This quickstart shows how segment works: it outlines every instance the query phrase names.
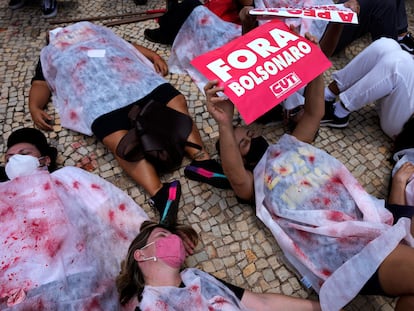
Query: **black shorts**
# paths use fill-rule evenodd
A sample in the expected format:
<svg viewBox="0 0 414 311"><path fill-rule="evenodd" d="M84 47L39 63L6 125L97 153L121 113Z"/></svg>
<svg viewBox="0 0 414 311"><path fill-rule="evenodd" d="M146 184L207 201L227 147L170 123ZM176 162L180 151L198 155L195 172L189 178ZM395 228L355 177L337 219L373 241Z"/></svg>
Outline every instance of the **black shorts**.
<svg viewBox="0 0 414 311"><path fill-rule="evenodd" d="M378 295L390 297L395 297L385 293L379 281L378 268L373 275L371 277L365 284L359 293L359 294L364 295Z"/></svg>
<svg viewBox="0 0 414 311"><path fill-rule="evenodd" d="M359 294L366 295L379 295L391 297L395 297L394 296L386 294L383 289L380 283L378 273L378 268L361 290ZM386 203L385 206L393 215L394 219L394 224L402 217L410 218L414 215L414 211L412 206L407 206L391 204Z"/></svg>
<svg viewBox="0 0 414 311"><path fill-rule="evenodd" d="M122 130L129 130L131 127L131 123L128 117L128 114L133 104L134 105L140 105L145 103L152 99L159 102L167 104L171 100L175 97L182 94L170 84L166 83L161 85L156 88L149 94L143 98L127 106L118 109L103 115L94 120L91 127L92 131L97 138L101 141L107 136L117 131Z"/></svg>

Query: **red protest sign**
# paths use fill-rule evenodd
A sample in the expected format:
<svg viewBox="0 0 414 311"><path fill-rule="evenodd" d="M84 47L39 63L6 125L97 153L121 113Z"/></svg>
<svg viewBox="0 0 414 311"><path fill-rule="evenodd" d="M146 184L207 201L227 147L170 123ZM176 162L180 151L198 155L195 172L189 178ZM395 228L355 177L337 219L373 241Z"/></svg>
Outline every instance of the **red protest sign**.
<svg viewBox="0 0 414 311"><path fill-rule="evenodd" d="M330 67L331 63L317 46L308 40L290 31L286 25L278 20L274 20L263 25L219 48L197 57L190 63L210 80L218 80L220 85L224 85L224 92L236 106L246 123L250 123L281 102Z"/></svg>

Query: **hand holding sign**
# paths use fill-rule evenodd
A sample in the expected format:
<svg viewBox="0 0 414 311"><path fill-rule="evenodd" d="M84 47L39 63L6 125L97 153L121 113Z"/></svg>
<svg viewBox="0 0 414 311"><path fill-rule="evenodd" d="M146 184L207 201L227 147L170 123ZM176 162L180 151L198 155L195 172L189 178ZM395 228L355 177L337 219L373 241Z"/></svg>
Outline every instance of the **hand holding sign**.
<svg viewBox="0 0 414 311"><path fill-rule="evenodd" d="M221 86L217 86L218 80L214 80L208 82L204 88L204 91L206 95L206 101L207 109L211 115L217 123L223 126L227 125L228 126L233 127L232 123L234 111L234 105L226 98L222 96L218 96L217 92L218 93L222 92L225 89Z"/></svg>
<svg viewBox="0 0 414 311"><path fill-rule="evenodd" d="M289 17L304 18L329 21L333 22L346 23L358 24L358 20L357 15L359 11L359 4L354 0L350 0L345 4L341 4L321 6L316 6L300 8L291 8L287 7L273 8L256 8L249 11L250 15L255 15L262 19L268 19L274 17Z"/></svg>
<svg viewBox="0 0 414 311"><path fill-rule="evenodd" d="M195 58L192 63L198 70L210 80L218 80L220 86L224 86L224 92L236 106L247 125L278 104L294 92L304 86L315 77L329 68L331 64L317 46L308 40L290 31L288 27L282 22L275 20L259 27L220 48Z"/></svg>

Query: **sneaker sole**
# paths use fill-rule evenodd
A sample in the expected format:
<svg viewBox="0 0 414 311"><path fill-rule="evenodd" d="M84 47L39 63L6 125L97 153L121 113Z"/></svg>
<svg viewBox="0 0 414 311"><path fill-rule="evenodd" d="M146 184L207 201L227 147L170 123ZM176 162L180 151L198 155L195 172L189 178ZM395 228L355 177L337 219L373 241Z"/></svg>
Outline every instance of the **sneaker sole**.
<svg viewBox="0 0 414 311"><path fill-rule="evenodd" d="M194 171L195 170L205 170L198 167L186 167L184 170L184 174L188 179L205 183L217 188L224 189L230 189L231 187L230 183L227 178L223 175L225 177L207 177L200 174ZM208 173L212 174L214 174L208 171L207 171Z"/></svg>
<svg viewBox="0 0 414 311"><path fill-rule="evenodd" d="M344 124L331 123L331 121L326 121L322 122L321 120L320 125L320 126L324 127L337 128L344 128L348 126L349 124L349 122L343 123Z"/></svg>
<svg viewBox="0 0 414 311"><path fill-rule="evenodd" d="M411 54L414 54L414 49L409 47L405 44L403 43L399 43L403 50L404 50Z"/></svg>
<svg viewBox="0 0 414 311"><path fill-rule="evenodd" d="M44 15L46 14L43 14L43 18L51 18L56 16L57 14L57 9L51 13Z"/></svg>
<svg viewBox="0 0 414 311"><path fill-rule="evenodd" d="M171 226L176 224L177 220L178 208L181 195L181 186L179 182L175 183L177 184L176 190L174 194L175 198L171 200L169 198L167 201L167 206L164 211L163 215L160 215L160 224L167 226ZM169 196L171 195L169 192Z"/></svg>
<svg viewBox="0 0 414 311"><path fill-rule="evenodd" d="M9 6L10 9L15 10L20 8L24 6L25 3L24 2L11 6Z"/></svg>

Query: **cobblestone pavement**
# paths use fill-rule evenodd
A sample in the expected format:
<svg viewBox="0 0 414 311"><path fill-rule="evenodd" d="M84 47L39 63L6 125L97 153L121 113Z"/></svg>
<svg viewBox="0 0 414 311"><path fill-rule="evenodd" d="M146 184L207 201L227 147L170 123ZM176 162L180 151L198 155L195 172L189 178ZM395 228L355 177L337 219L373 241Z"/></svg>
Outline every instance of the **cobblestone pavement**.
<svg viewBox="0 0 414 311"><path fill-rule="evenodd" d="M202 237L194 255L187 260L187 265L195 266L237 285L260 292L276 292L295 296L317 298L316 294L305 289L283 260L283 255L269 231L256 217L252 207L237 203L233 191L225 191L185 179L182 168L189 163L188 159L183 162L183 167L172 174L163 176L163 180L180 179L183 193L178 216L179 221L191 225ZM45 42L46 31L54 26L41 16L40 1L29 1L23 8L13 11L9 9L7 0L0 0L0 127L2 134L0 138L0 148L4 151L4 143L11 131L20 127L33 125L28 111L27 102L30 83L39 54ZM379 197L386 196L390 169L388 161L391 142L379 128L378 119L373 106L369 106L361 111L352 113L349 126L342 130L322 128L315 144L343 162L369 193ZM87 137L60 127L56 113L55 131L47 134L50 140L59 150L58 164L78 166L97 174L122 188L152 217L158 217L147 203L148 197L129 177L124 174L114 158L101 143L93 137ZM159 0L149 0L146 6L136 6L132 0L105 1L101 0L90 1L58 0L59 10L56 19L103 16L140 11L152 8L162 8L166 2ZM166 78L186 96L191 113L211 154L215 155L214 144L218 134L217 126L206 111L203 96L188 76L170 74ZM125 39L133 41L155 50L167 60L169 54L169 47L148 42L143 37L143 29L157 27L154 20L111 27L115 32ZM345 310L393 310L394 301L383 297L359 296L347 306ZM367 35L332 59L334 66L326 75L327 82L332 71L342 67L370 41ZM271 142L275 142L285 131L282 124L268 126L256 126ZM412 11L414 7L413 0L406 0L411 30L414 24ZM49 113L54 113L53 106L49 105Z"/></svg>

